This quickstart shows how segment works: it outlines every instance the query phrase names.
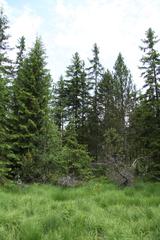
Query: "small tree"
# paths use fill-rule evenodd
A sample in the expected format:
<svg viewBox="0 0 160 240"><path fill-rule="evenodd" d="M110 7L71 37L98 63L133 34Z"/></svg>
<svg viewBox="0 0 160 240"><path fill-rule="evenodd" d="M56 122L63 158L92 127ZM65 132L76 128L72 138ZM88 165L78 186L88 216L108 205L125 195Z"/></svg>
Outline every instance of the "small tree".
<svg viewBox="0 0 160 240"><path fill-rule="evenodd" d="M63 148L62 153L63 163L65 167L65 174L77 177L78 178L84 178L88 176L90 172L90 167L91 159L84 145L78 144L77 139L74 123L70 123L67 128L64 140L65 138L65 144Z"/></svg>
<svg viewBox="0 0 160 240"><path fill-rule="evenodd" d="M106 173L109 178L114 181L118 184L123 186L127 186L131 184L132 184L134 177L134 173L131 165L127 164L124 160L123 150L122 145L123 139L119 134L116 129L112 128L110 129L108 129L105 134L105 146L104 146L106 150L106 159L107 169Z"/></svg>

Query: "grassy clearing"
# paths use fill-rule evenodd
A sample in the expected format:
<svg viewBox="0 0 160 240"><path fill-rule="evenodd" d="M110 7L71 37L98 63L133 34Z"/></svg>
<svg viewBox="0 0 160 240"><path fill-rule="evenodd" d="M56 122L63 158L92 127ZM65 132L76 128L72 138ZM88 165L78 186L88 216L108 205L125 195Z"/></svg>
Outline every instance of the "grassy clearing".
<svg viewBox="0 0 160 240"><path fill-rule="evenodd" d="M87 183L85 186L72 189L63 189L58 187L46 185L35 185L22 187L12 186L4 187L0 189L0 240L143 240L160 240L160 183L139 183L131 188L119 189L115 186L111 184L99 181Z"/></svg>

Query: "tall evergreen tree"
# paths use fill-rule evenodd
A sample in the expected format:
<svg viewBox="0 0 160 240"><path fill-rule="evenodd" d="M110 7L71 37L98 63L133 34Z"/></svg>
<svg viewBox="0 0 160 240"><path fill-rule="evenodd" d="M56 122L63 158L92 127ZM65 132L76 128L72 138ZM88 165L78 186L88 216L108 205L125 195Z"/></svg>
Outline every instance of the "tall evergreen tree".
<svg viewBox="0 0 160 240"><path fill-rule="evenodd" d="M50 118L49 107L51 78L49 73L47 69L46 70L45 54L41 40L37 38L35 43L28 55L24 60L21 65L18 71L16 82L16 93L17 112L15 112L14 122L17 126L17 131L14 136L14 140L13 144L14 148L14 152L20 163L20 168L18 169L18 173L24 180L29 181L40 178L41 173L40 168L43 164L44 158L47 152L51 151L49 142L50 136L49 132L50 126Z"/></svg>
<svg viewBox="0 0 160 240"><path fill-rule="evenodd" d="M62 138L63 138L64 128L67 116L66 107L67 94L66 93L65 82L63 78L63 76L61 76L59 80L55 86L54 85L53 96L53 113L54 111L53 117L55 122L59 129L61 133Z"/></svg>
<svg viewBox="0 0 160 240"><path fill-rule="evenodd" d="M103 131L109 128L114 128L117 123L116 124L115 109L115 103L114 80L112 75L110 71L108 69L104 74L102 79L99 83L98 94L98 99L100 116L101 128Z"/></svg>
<svg viewBox="0 0 160 240"><path fill-rule="evenodd" d="M115 91L115 96L117 108L119 111L120 129L121 127L122 131L126 124L126 121L128 121L129 114L132 109L134 102L132 101L135 93L135 86L133 85L132 78L131 74L126 65L124 61L124 59L120 53L115 63L114 70Z"/></svg>
<svg viewBox="0 0 160 240"><path fill-rule="evenodd" d="M146 89L145 95L145 99L150 101L152 102L151 104L155 106L157 111L156 115L157 114L159 114L159 109L160 103L159 105L160 95L160 54L156 49L156 45L159 41L156 36L154 31L150 28L146 31L146 39L142 40L144 46L140 47L140 48L144 53L145 55L142 56L141 61L142 65L140 68L142 71L142 77L144 78L145 82L144 88Z"/></svg>
<svg viewBox="0 0 160 240"><path fill-rule="evenodd" d="M78 133L78 139L81 144L84 144L88 146L88 122L91 105L91 95L90 91L91 89L91 85L86 73L85 64L83 60L82 63L82 69L81 80L80 97L81 101L80 102L80 125Z"/></svg>
<svg viewBox="0 0 160 240"><path fill-rule="evenodd" d="M23 35L18 41L18 43L16 47L17 47L17 57L16 59L17 69L19 69L25 57L26 46L25 42L25 38Z"/></svg>
<svg viewBox="0 0 160 240"><path fill-rule="evenodd" d="M78 128L80 123L80 109L81 101L80 96L81 88L82 70L82 62L78 53L77 52L73 55L72 64L67 67L66 75L67 79L65 82L67 94L67 109L68 107L69 120L74 119L76 131L77 131Z"/></svg>
<svg viewBox="0 0 160 240"><path fill-rule="evenodd" d="M109 129L112 128L116 128L117 124L119 124L119 121L116 115L117 114L115 101L114 80L112 75L110 71L108 69L104 74L102 79L99 83L98 92L98 105L99 119L100 125L99 130L100 140L99 138L101 148L104 146L105 137L104 133ZM101 149L101 155L102 154L104 154L103 150Z"/></svg>
<svg viewBox="0 0 160 240"><path fill-rule="evenodd" d="M114 70L114 84L116 112L117 120L117 130L123 139L123 148L125 156L127 153L127 126L129 125L129 121L130 115L132 111L134 108L136 96L136 92L134 84L133 84L131 75L125 63L121 53L119 53L118 57L115 63Z"/></svg>
<svg viewBox="0 0 160 240"><path fill-rule="evenodd" d="M90 91L90 86L88 80L86 76L85 67L85 63L80 58L79 54L75 53L72 60L72 64L67 68L65 85L66 93L66 103L68 115L68 120L71 121L69 120L75 121L75 128L77 135L78 141L83 144L87 144L87 123L89 108L90 96L89 89Z"/></svg>
<svg viewBox="0 0 160 240"><path fill-rule="evenodd" d="M93 93L91 105L90 119L89 121L90 141L89 139L90 144L89 148L96 160L98 160L99 144L99 121L98 102L98 85L103 76L104 70L100 62L99 57L99 50L96 43L95 43L92 51L93 53L93 57L90 61L89 59L90 65L90 66L88 69L88 78L90 81L92 85Z"/></svg>
<svg viewBox="0 0 160 240"><path fill-rule="evenodd" d="M25 39L23 36L18 40L17 51L17 56L16 61L14 65L14 69L13 78L11 100L12 100L10 106L10 114L8 124L9 122L9 136L8 138L11 146L12 152L11 156L10 154L10 159L11 167L12 171L11 172L12 178L16 176L18 173L17 171L21 164L20 163L18 155L19 148L16 141L17 137L19 133L19 124L17 124L17 119L19 112L19 107L20 109L19 102L19 74L23 65L23 64L25 57Z"/></svg>
<svg viewBox="0 0 160 240"><path fill-rule="evenodd" d="M136 108L132 118L132 129L134 129L134 135L133 139L136 147L137 153L139 160L138 164L143 165L143 169L149 177L160 180L160 161L159 163L160 155L160 120L159 108L160 104L160 71L159 73L160 65L160 54L156 49L156 45L158 41L154 31L150 27L146 32L146 39L142 40L144 46L140 48L144 53L141 59L142 64L140 68L142 71L142 76L145 80L144 91L140 97L138 106Z"/></svg>
<svg viewBox="0 0 160 240"><path fill-rule="evenodd" d="M8 132L8 115L10 96L9 84L11 76L11 63L7 55L9 49L8 40L9 36L7 33L8 28L9 28L8 24L8 20L6 16L4 14L2 9L0 9L0 176L1 174L0 179L2 175L6 175L6 165L8 157L10 153L10 147L7 140Z"/></svg>

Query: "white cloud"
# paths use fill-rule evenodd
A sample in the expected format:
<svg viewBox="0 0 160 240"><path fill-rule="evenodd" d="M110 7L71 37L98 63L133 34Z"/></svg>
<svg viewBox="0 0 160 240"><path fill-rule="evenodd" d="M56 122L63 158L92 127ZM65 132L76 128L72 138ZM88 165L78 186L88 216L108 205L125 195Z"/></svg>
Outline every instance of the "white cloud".
<svg viewBox="0 0 160 240"><path fill-rule="evenodd" d="M11 28L12 44L15 44L16 43L18 38L19 38L23 35L25 36L28 44L30 46L33 41L34 41L36 36L40 30L40 27L42 23L42 19L40 16L36 15L32 9L25 7L24 7L23 11L16 15L12 20Z"/></svg>
<svg viewBox="0 0 160 240"><path fill-rule="evenodd" d="M21 35L25 35L29 44L34 40L37 33L41 33L47 50L49 65L55 79L58 79L59 75L63 73L70 62L73 53L78 51L83 59L87 61L87 59L92 57L91 49L96 41L100 49L100 57L103 64L106 68L112 68L119 52L121 52L125 58L126 63L130 69L136 82L139 87L143 85L143 80L139 78L140 74L138 69L139 61L141 54L139 46L146 30L150 27L152 27L160 37L160 23L159 19L160 5L160 0L84 0L80 1L68 0L69 1L61 0L54 1L53 9L47 9L47 1L46 4L46 9L41 12L37 12L30 4L30 8L24 7L21 9L16 8L16 0L14 8L7 4L7 0L0 0L0 6L2 2L10 10L11 26L12 44L14 45L17 40ZM40 5L42 0L38 0Z"/></svg>
<svg viewBox="0 0 160 240"><path fill-rule="evenodd" d="M4 0L0 0L0 7L7 8L8 6L7 2Z"/></svg>
<svg viewBox="0 0 160 240"><path fill-rule="evenodd" d="M125 0L121 1L117 0L90 0L82 1L82 4L77 5L69 3L66 1L58 0L56 7L56 18L58 19L57 28L58 29L56 34L53 38L56 49L61 49L65 54L63 59L57 61L61 61L61 65L64 69L63 62L68 62L68 60L75 51L79 51L83 58L87 59L88 56L91 56L91 48L96 41L100 48L101 59L105 67L111 68L115 61L119 51L121 51L125 58L126 62L132 73L138 86L141 86L143 83L139 81L139 77L140 73L138 69L139 61L141 54L138 46L141 44L140 39L144 37L144 32L151 26L158 33L160 33L159 29L160 21L159 23L160 1L158 0Z"/></svg>
<svg viewBox="0 0 160 240"><path fill-rule="evenodd" d="M12 11L10 6L9 5L6 0L0 0L0 8L6 9L5 10L5 14L10 15Z"/></svg>
<svg viewBox="0 0 160 240"><path fill-rule="evenodd" d="M10 36L10 43L11 47L15 47L17 43L17 41L21 36L25 36L27 45L27 47L31 47L32 44L38 34L40 30L40 26L41 26L43 20L42 19L39 15L35 14L34 10L33 10L30 8L24 6L23 9L19 9L8 4L6 0L0 0L0 7L1 5L4 9L5 13L9 19L10 32L9 30ZM13 50L10 54L10 57L13 58L15 57L15 53Z"/></svg>

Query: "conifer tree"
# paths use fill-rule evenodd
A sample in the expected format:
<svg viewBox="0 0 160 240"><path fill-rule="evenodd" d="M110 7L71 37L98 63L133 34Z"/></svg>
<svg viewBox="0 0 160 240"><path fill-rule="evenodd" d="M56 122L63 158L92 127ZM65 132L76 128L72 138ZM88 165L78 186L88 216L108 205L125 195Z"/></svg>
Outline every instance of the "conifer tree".
<svg viewBox="0 0 160 240"><path fill-rule="evenodd" d="M83 178L87 178L90 175L91 171L90 165L91 161L91 158L84 145L78 143L77 139L77 135L75 127L75 121L70 121L70 122L67 127L65 132L64 141L65 144L62 151L63 167L63 171L65 174L77 177L81 179Z"/></svg>
<svg viewBox="0 0 160 240"><path fill-rule="evenodd" d="M6 16L4 14L2 9L0 9L0 178L2 178L7 175L7 170L6 165L8 161L8 157L10 153L10 146L7 139L8 137L8 112L9 108L10 96L9 83L11 79L11 63L7 55L8 50L10 49L8 43L9 36L7 33L8 28L9 28L8 24L8 20Z"/></svg>
<svg viewBox="0 0 160 240"><path fill-rule="evenodd" d="M115 63L114 70L114 84L116 112L117 123L117 127L116 127L118 132L123 139L123 150L126 157L127 154L127 127L129 124L130 115L133 109L134 109L136 92L135 87L132 81L132 78L130 72L125 64L124 59L120 53Z"/></svg>
<svg viewBox="0 0 160 240"><path fill-rule="evenodd" d="M114 90L115 88L114 83L115 83L112 75L110 71L108 69L104 74L102 79L99 83L98 92L98 98L99 106L98 106L100 114L101 129L105 130L105 132L108 128L115 127L114 125L116 125L116 118L115 113L116 115L115 102L115 94Z"/></svg>
<svg viewBox="0 0 160 240"><path fill-rule="evenodd" d="M68 116L69 114L68 119L74 119L76 131L77 131L78 128L80 123L80 111L81 101L80 96L81 88L82 70L82 62L78 53L77 52L73 55L72 64L67 67L66 75L66 79L67 78L65 82L67 95L67 102Z"/></svg>
<svg viewBox="0 0 160 240"><path fill-rule="evenodd" d="M155 33L150 27L146 32L146 39L142 40L144 46L139 48L143 51L143 55L140 61L142 64L140 68L142 71L142 76L145 81L144 90L143 94L141 94L139 99L139 103L136 108L132 117L132 129L134 129L133 133L134 133L133 139L136 149L138 158L140 159L138 163L139 165L143 164L143 171L145 168L145 173L151 178L159 180L160 178L160 161L159 163L160 155L160 120L159 110L160 102L160 71L159 73L160 65L160 54L156 49L156 45L158 42L157 36L156 38Z"/></svg>
<svg viewBox="0 0 160 240"><path fill-rule="evenodd" d="M16 57L17 70L19 69L25 57L26 45L25 41L25 37L23 35L18 41L18 43L16 47L17 47L17 59Z"/></svg>
<svg viewBox="0 0 160 240"><path fill-rule="evenodd" d="M67 68L66 75L65 85L66 93L66 103L68 115L68 121L75 121L75 129L77 134L77 138L80 143L86 143L86 128L87 120L88 116L90 95L89 91L90 87L88 81L87 77L86 79L85 66L84 61L81 60L79 54L75 53L72 60L72 64Z"/></svg>
<svg viewBox="0 0 160 240"><path fill-rule="evenodd" d="M17 141L16 141L18 137L19 131L19 125L17 121L18 119L20 105L19 104L19 79L19 75L21 68L22 68L25 57L25 39L23 36L18 40L17 51L17 56L14 68L13 80L12 89L10 110L9 125L9 141L11 146L12 152L12 153L10 156L11 167L12 171L11 172L12 178L18 177L19 173L20 172L18 172L21 165L19 157L18 158L19 152L19 147Z"/></svg>
<svg viewBox="0 0 160 240"><path fill-rule="evenodd" d="M123 131L124 126L125 128L126 122L127 121L128 121L129 114L132 109L132 107L134 103L132 102L135 91L135 86L133 85L131 73L130 72L125 64L124 59L120 53L115 63L114 70L115 91L115 95L117 107L118 110L119 108L119 118L121 126L120 127L122 130Z"/></svg>
<svg viewBox="0 0 160 240"><path fill-rule="evenodd" d="M140 68L142 71L142 77L144 78L145 82L144 88L146 89L145 96L145 100L150 101L152 105L156 108L156 114L159 114L160 88L160 54L156 49L156 45L159 41L156 36L154 31L150 28L146 31L146 39L142 40L144 46L140 47L140 48L144 53L144 54L141 59L142 66Z"/></svg>
<svg viewBox="0 0 160 240"><path fill-rule="evenodd" d="M102 149L103 148L105 139L104 132L111 128L116 128L116 127L119 122L116 115L117 114L115 100L115 93L114 88L115 90L114 83L115 83L112 75L110 71L108 69L104 74L102 79L99 83L98 90L98 101L99 121L99 125L100 123L99 132L100 138L99 138L101 149L101 154L105 154L104 153Z"/></svg>
<svg viewBox="0 0 160 240"><path fill-rule="evenodd" d="M64 128L67 116L66 107L67 94L66 93L65 82L63 78L63 76L61 76L59 80L55 86L54 85L53 96L53 113L54 111L53 117L56 124L61 133L62 138L63 138Z"/></svg>
<svg viewBox="0 0 160 240"><path fill-rule="evenodd" d="M46 68L45 56L45 52L42 44L41 39L37 38L35 43L33 47L27 56L22 62L19 69L17 74L15 91L16 99L17 107L16 105L17 110L14 117L14 122L17 126L17 132L15 133L13 145L14 147L14 152L20 163L20 168L18 169L18 173L22 178L23 180L30 181L40 178L41 172L41 167L46 159L43 158L46 157L46 152L51 151L50 142L50 134L49 130L51 126L50 125L50 113L49 108L51 76Z"/></svg>
<svg viewBox="0 0 160 240"><path fill-rule="evenodd" d="M91 85L86 73L85 65L84 61L82 61L81 76L81 80L80 97L80 125L78 131L78 142L82 144L84 144L88 146L88 130L89 126L88 125L89 121L89 116L91 105L91 95L90 91L91 89Z"/></svg>
<svg viewBox="0 0 160 240"><path fill-rule="evenodd" d="M98 85L100 81L102 78L104 71L99 59L99 50L96 43L95 43L92 51L93 53L93 57L90 61L89 59L90 65L90 66L88 69L88 78L90 82L92 85L93 93L91 103L91 107L89 123L90 128L89 129L89 133L90 137L89 142L89 148L96 160L98 160L99 144L99 121L98 102Z"/></svg>

